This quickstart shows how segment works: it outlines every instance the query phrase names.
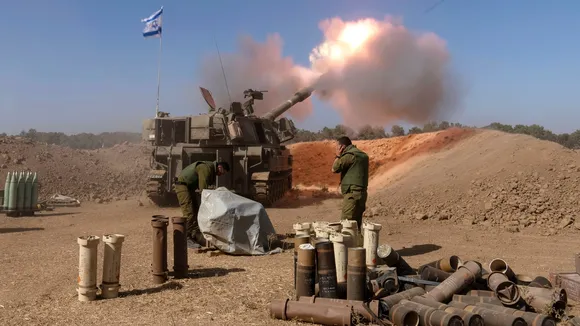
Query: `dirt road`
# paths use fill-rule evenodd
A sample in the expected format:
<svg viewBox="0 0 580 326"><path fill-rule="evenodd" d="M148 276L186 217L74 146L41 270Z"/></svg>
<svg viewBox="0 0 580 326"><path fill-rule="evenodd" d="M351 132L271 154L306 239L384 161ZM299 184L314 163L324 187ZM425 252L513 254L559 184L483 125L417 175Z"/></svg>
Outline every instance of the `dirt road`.
<svg viewBox="0 0 580 326"><path fill-rule="evenodd" d="M0 325L101 325L105 324L126 325L289 325L294 323L272 320L268 314L268 304L272 299L292 296L292 252L264 257L239 257L225 256L209 257L204 254L189 253L190 279L171 281L162 286L152 285L150 276L151 246L149 216L156 214L177 215L179 210L138 206L135 199L108 204L86 204L82 207L62 209L42 216L13 219L0 217ZM553 237L540 236L538 231L530 227L516 234L479 225L467 226L441 222L393 220L386 216L375 216L372 220L383 224L380 241L398 248L407 261L413 266L456 253L465 260L474 259L486 264L493 258L500 257L506 259L517 273L547 276L550 271L573 271L573 254L580 246L580 238L571 236L565 232ZM107 233L122 233L127 237L123 247L121 278L122 290L120 298L83 303L77 301L76 286L78 259L77 236L91 234L102 235ZM275 208L268 211L278 233L291 232L291 226L298 221L331 220L338 218L338 199L328 199L314 204L311 199L304 199L310 206L298 208ZM99 250L99 283L102 271L102 244ZM168 265L171 270L173 263L170 253ZM173 249L169 237L169 253Z"/></svg>

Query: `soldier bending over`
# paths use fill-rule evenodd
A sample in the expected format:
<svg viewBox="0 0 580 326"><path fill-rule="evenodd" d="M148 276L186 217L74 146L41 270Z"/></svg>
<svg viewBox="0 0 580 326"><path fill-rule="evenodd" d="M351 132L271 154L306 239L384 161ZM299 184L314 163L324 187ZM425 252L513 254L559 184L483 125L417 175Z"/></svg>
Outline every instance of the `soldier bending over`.
<svg viewBox="0 0 580 326"><path fill-rule="evenodd" d="M181 171L175 183L174 187L183 215L187 220L186 229L188 240L188 247L193 248L198 248L207 244L199 228L197 216L201 199L201 191L208 188L211 185L215 184L216 177L224 174L230 170L229 164L225 162L198 161L189 165Z"/></svg>
<svg viewBox="0 0 580 326"><path fill-rule="evenodd" d="M336 152L336 158L332 167L332 172L341 174L341 193L343 194L342 211L341 219L356 220L360 231L362 220L362 215L366 208L368 179L369 161L368 155L355 146L348 137L344 136L337 139Z"/></svg>

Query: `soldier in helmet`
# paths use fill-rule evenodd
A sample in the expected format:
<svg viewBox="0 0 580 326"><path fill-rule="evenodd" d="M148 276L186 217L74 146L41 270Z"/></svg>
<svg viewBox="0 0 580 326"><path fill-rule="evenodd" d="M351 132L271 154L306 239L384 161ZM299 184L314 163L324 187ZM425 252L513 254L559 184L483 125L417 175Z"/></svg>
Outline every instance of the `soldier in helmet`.
<svg viewBox="0 0 580 326"><path fill-rule="evenodd" d="M192 248L197 248L201 246L205 246L206 242L199 228L197 217L201 198L201 191L214 184L217 177L229 172L230 168L227 162L198 161L189 165L183 169L177 178L174 187L183 215L187 220L186 229L188 240L188 246Z"/></svg>
<svg viewBox="0 0 580 326"><path fill-rule="evenodd" d="M348 137L344 136L337 139L336 150L336 157L332 167L332 172L341 174L340 185L343 196L342 211L341 219L356 220L360 229L362 221L362 215L366 208L369 162L368 155L355 146Z"/></svg>

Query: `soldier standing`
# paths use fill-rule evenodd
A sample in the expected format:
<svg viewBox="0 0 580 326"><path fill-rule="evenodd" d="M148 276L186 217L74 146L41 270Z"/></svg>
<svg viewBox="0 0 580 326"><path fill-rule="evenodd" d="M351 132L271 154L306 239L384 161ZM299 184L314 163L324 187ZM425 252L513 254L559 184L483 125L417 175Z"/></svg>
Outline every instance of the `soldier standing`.
<svg viewBox="0 0 580 326"><path fill-rule="evenodd" d="M225 162L198 161L189 165L181 171L174 185L174 189L176 193L183 215L187 220L186 229L187 227L188 246L192 248L197 248L201 246L205 246L206 242L199 228L197 216L201 199L201 191L208 188L211 185L215 184L216 177L224 174L230 170L229 164Z"/></svg>
<svg viewBox="0 0 580 326"><path fill-rule="evenodd" d="M362 220L362 215L366 208L368 179L369 161L368 155L355 146L348 137L344 136L337 139L336 152L336 157L332 167L332 172L341 174L341 193L343 194L342 211L341 219L356 220L360 231Z"/></svg>

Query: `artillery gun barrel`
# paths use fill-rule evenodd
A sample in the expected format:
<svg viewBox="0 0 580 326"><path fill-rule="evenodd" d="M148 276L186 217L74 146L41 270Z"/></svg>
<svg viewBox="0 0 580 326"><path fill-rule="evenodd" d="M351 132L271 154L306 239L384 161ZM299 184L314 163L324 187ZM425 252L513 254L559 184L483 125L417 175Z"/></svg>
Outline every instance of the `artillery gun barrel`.
<svg viewBox="0 0 580 326"><path fill-rule="evenodd" d="M309 86L301 89L297 92L288 100L282 103L264 115L263 118L273 120L281 115L297 103L301 102L310 97L314 90L313 86Z"/></svg>

